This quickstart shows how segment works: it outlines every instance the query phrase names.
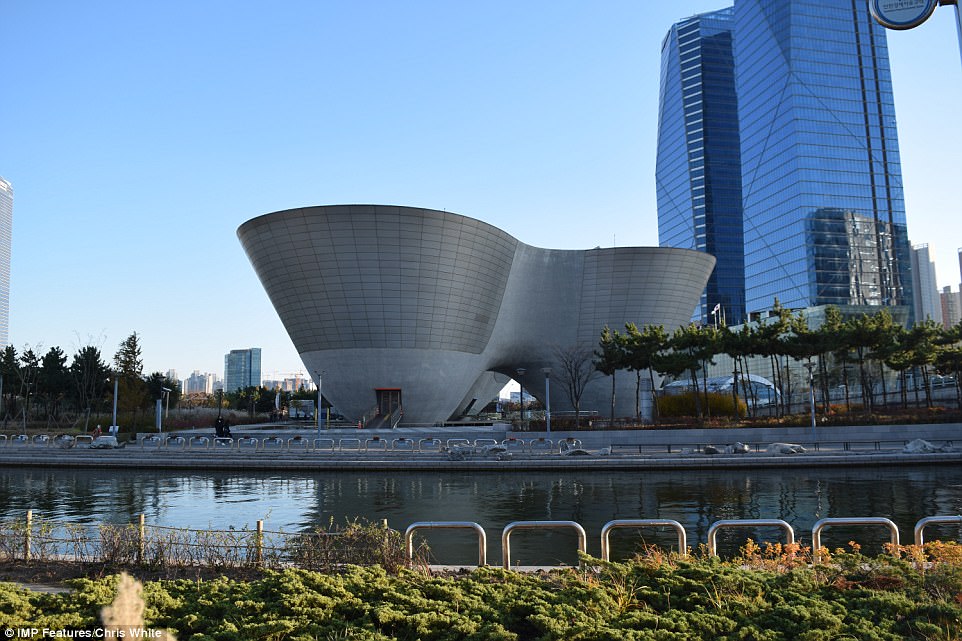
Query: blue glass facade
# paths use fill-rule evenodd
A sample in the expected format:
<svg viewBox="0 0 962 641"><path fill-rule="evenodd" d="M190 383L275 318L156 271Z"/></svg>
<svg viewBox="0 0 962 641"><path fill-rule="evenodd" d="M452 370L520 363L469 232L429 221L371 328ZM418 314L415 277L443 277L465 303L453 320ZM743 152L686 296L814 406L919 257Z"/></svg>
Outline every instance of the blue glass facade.
<svg viewBox="0 0 962 641"><path fill-rule="evenodd" d="M749 312L770 308L776 296L785 307L797 308L818 305L912 305L910 262L892 90L884 29L871 18L867 3L854 0L737 0L735 4L735 51L743 178L746 302Z"/></svg>
<svg viewBox="0 0 962 641"><path fill-rule="evenodd" d="M259 387L261 383L261 348L256 348L232 350L225 357L224 392L232 392L249 387Z"/></svg>
<svg viewBox="0 0 962 641"><path fill-rule="evenodd" d="M734 11L730 8L690 18L673 26L662 46L661 95L656 180L657 184L660 245L704 251L717 257L716 267L702 295L695 317L705 322L724 316L728 323L740 323L745 316L742 222L741 166L738 133L738 108L735 89L733 46Z"/></svg>
<svg viewBox="0 0 962 641"><path fill-rule="evenodd" d="M866 3L859 0L735 0L732 16L734 88L737 97L738 147L740 173L742 237L730 241L733 251L743 251L745 311L750 314L770 309L776 298L787 308L801 308L822 305L912 305L911 251L907 235L893 99L884 29L872 20ZM678 221L684 208L671 212L682 170L697 172L701 163L687 149L685 155L667 141L663 147L660 133L658 186L660 243L701 248L684 242ZM679 102L665 99L674 91L682 92L687 78L682 58L678 76L672 77L670 52L663 54L662 109L679 109ZM665 135L675 135L674 117L659 116ZM701 99L720 102L723 111L731 102L704 91ZM695 18L681 22L672 29L668 41ZM678 202L695 212L696 201ZM702 63L702 76L710 69Z"/></svg>

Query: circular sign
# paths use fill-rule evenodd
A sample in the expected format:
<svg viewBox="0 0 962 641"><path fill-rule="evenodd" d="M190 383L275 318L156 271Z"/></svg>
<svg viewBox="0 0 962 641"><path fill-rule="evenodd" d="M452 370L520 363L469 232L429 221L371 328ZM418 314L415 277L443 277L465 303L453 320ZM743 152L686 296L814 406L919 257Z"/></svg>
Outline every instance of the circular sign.
<svg viewBox="0 0 962 641"><path fill-rule="evenodd" d="M904 30L913 28L923 23L933 12L937 4L937 0L870 0L870 11L875 20L889 29Z"/></svg>

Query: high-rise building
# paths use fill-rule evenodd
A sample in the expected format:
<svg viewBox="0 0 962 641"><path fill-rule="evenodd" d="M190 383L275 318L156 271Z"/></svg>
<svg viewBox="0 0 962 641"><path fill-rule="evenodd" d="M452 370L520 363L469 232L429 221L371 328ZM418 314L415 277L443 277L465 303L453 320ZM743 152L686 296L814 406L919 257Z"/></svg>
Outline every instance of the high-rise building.
<svg viewBox="0 0 962 641"><path fill-rule="evenodd" d="M942 315L941 322L946 329L952 328L962 320L962 292L952 292L950 286L944 287L940 296L941 308Z"/></svg>
<svg viewBox="0 0 962 641"><path fill-rule="evenodd" d="M749 318L771 308L777 298L784 307L796 309L824 305L912 306L911 251L907 236L893 99L884 29L871 18L867 3L848 0L735 0L731 27L734 93L737 100L738 154L728 153L740 166L742 234L726 240L732 252L743 251L745 309ZM659 138L659 227L662 244L702 248L696 243L678 243L668 231L680 227L683 217L693 221L690 234L698 239L698 197L703 195L706 204L716 200L715 183L700 178L699 146L662 144L662 138L672 134L667 109L686 114L687 138L720 119L712 113L728 113L731 97L727 92L688 91L696 76L708 77L707 56L684 51L684 35L693 23L718 22L725 10L682 21L673 27L663 49L662 97ZM678 196L687 179L692 196L690 205ZM721 200L731 197L730 183L722 183ZM679 73L671 74L672 57L678 57ZM689 115L686 110L699 100L704 104ZM711 159L711 147L706 138L705 153Z"/></svg>
<svg viewBox="0 0 962 641"><path fill-rule="evenodd" d="M214 388L215 375L207 373L202 373L198 370L194 370L192 374L184 381L183 387L186 394L203 394L208 395L213 394Z"/></svg>
<svg viewBox="0 0 962 641"><path fill-rule="evenodd" d="M256 348L232 350L225 356L225 371L223 388L225 392L231 392L248 387L259 387L261 383L261 348Z"/></svg>
<svg viewBox="0 0 962 641"><path fill-rule="evenodd" d="M13 204L13 189L9 182L0 177L0 346L7 346L9 338L9 298L11 267L12 239Z"/></svg>
<svg viewBox="0 0 962 641"><path fill-rule="evenodd" d="M720 321L723 314L730 325L742 322L745 315L741 175L737 103L735 89L733 46L734 8L728 8L687 19L673 26L662 44L661 84L656 175L659 221L659 243L664 246L694 249L715 255L717 262L695 314L698 319Z"/></svg>
<svg viewBox="0 0 962 641"><path fill-rule="evenodd" d="M941 322L943 317L943 307L937 285L935 264L931 259L931 255L927 244L912 246L912 269L914 296L914 312L916 321L932 320L936 322Z"/></svg>

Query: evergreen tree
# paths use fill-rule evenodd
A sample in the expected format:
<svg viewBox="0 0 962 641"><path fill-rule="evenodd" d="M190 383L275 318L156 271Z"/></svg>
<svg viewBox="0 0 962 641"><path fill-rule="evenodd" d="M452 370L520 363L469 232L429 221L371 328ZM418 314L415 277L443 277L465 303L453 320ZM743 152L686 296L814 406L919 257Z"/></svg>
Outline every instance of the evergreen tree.
<svg viewBox="0 0 962 641"><path fill-rule="evenodd" d="M114 357L114 368L116 373L123 378L142 378L143 374L143 364L141 356L141 348L138 334L134 332L121 343Z"/></svg>
<svg viewBox="0 0 962 641"><path fill-rule="evenodd" d="M92 410L96 410L103 399L108 389L111 372L108 365L103 361L100 350L93 346L89 345L80 349L74 356L69 370L73 382L79 409L84 412L87 421ZM85 422L85 432L87 427Z"/></svg>
<svg viewBox="0 0 962 641"><path fill-rule="evenodd" d="M142 376L143 370L143 363L141 357L141 349L138 335L135 331L121 343L114 357L114 372L118 379L118 408L131 414L131 424L136 423L137 411L142 408L149 399L145 382Z"/></svg>
<svg viewBox="0 0 962 641"><path fill-rule="evenodd" d="M14 403L16 386L19 382L19 356L16 349L13 345L9 345L4 348L2 355L0 355L0 377L2 377L3 387L3 399L1 399L3 404L3 416L5 422L8 416L15 415L17 410Z"/></svg>
<svg viewBox="0 0 962 641"><path fill-rule="evenodd" d="M48 417L56 418L60 413L62 404L69 388L69 375L66 365L67 355L58 347L51 347L41 360L37 380L37 388L38 400L43 403Z"/></svg>

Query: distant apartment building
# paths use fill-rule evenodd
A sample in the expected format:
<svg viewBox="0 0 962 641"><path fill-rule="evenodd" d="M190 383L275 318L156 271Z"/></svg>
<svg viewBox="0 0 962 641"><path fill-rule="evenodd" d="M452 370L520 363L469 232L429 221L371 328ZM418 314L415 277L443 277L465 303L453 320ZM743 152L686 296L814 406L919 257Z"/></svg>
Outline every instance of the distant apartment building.
<svg viewBox="0 0 962 641"><path fill-rule="evenodd" d="M912 264L913 284L915 292L914 311L916 321L932 320L936 322L941 322L943 317L943 307L937 285L935 264L931 259L930 249L928 243L912 246Z"/></svg>
<svg viewBox="0 0 962 641"><path fill-rule="evenodd" d="M274 389L286 392L297 392L303 390L310 391L316 389L314 381L301 375L296 375L292 377L287 377L280 379L267 379L262 382L263 386L269 389Z"/></svg>
<svg viewBox="0 0 962 641"><path fill-rule="evenodd" d="M0 346L7 346L9 338L9 299L11 268L12 237L13 199L13 189L10 183L0 177Z"/></svg>
<svg viewBox="0 0 962 641"><path fill-rule="evenodd" d="M958 292L952 292L950 286L944 287L940 296L941 310L941 322L945 328L951 328L958 324L962 319L962 293Z"/></svg>
<svg viewBox="0 0 962 641"><path fill-rule="evenodd" d="M214 393L214 383L217 376L207 373L202 373L196 369L184 382L184 390L186 394L199 394L210 395Z"/></svg>
<svg viewBox="0 0 962 641"><path fill-rule="evenodd" d="M224 391L228 393L249 387L259 387L261 383L261 348L256 348L231 350L225 357Z"/></svg>

